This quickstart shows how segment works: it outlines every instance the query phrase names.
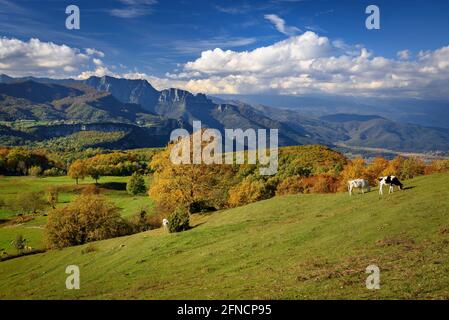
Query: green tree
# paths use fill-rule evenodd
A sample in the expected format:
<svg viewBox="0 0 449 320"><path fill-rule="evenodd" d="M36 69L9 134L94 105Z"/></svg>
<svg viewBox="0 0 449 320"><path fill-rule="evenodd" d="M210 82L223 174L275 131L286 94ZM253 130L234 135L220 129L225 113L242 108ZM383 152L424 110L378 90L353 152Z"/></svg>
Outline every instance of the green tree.
<svg viewBox="0 0 449 320"><path fill-rule="evenodd" d="M98 180L100 179L101 175L100 176L100 171L97 167L93 166L92 166L88 168L88 174L92 177L90 178L94 179L96 184L98 184Z"/></svg>
<svg viewBox="0 0 449 320"><path fill-rule="evenodd" d="M168 218L169 222L168 227L170 233L172 233L181 232L189 229L190 228L189 223L190 219L189 218L190 215L188 210L186 208L182 207L178 207Z"/></svg>
<svg viewBox="0 0 449 320"><path fill-rule="evenodd" d="M136 172L134 172L131 177L127 184L126 188L128 193L132 195L136 195L138 194L145 193L147 189L146 188L145 182L143 176Z"/></svg>

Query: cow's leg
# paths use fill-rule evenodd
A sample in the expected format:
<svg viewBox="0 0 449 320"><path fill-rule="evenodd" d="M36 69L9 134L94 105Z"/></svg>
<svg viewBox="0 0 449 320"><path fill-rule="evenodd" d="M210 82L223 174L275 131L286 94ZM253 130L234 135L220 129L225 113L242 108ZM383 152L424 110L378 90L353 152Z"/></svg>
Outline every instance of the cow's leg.
<svg viewBox="0 0 449 320"><path fill-rule="evenodd" d="M383 195L383 185L381 182L379 185L379 195Z"/></svg>
<svg viewBox="0 0 449 320"><path fill-rule="evenodd" d="M352 191L353 187L351 186L349 186L349 195L352 196Z"/></svg>
<svg viewBox="0 0 449 320"><path fill-rule="evenodd" d="M390 194L394 192L394 189L392 185L390 185L389 191L389 195Z"/></svg>

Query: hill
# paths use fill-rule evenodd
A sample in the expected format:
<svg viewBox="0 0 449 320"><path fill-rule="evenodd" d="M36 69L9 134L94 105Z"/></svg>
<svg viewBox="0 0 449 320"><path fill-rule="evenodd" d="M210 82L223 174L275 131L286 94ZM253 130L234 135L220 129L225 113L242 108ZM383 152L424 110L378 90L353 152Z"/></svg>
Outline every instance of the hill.
<svg viewBox="0 0 449 320"><path fill-rule="evenodd" d="M285 299L321 298L400 299L449 299L449 285L447 244L449 240L449 188L449 173L418 177L405 183L407 190L382 197L376 192L350 197L346 194L306 195L279 197L238 208L201 216L194 216L194 229L178 234L165 234L161 229L131 236L0 262L0 299L41 299L55 298L68 299ZM69 291L64 288L66 265L79 265L81 272L81 290ZM365 268L373 263L381 269L381 290L372 291L365 288Z"/></svg>

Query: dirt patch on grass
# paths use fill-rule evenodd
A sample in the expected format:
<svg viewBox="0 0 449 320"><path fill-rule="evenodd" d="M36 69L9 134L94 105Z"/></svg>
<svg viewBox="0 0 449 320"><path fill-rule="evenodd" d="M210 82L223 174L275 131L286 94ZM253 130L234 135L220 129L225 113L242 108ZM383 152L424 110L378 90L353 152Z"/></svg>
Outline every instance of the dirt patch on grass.
<svg viewBox="0 0 449 320"><path fill-rule="evenodd" d="M415 246L415 241L405 236L399 236L395 237L389 237L376 241L376 246L383 247L398 246L402 246L406 248L411 249Z"/></svg>

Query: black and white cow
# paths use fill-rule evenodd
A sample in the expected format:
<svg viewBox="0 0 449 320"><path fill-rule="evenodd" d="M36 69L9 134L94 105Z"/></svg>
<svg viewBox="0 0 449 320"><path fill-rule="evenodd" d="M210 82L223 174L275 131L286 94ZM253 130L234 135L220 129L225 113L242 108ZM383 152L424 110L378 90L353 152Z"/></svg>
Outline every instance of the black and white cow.
<svg viewBox="0 0 449 320"><path fill-rule="evenodd" d="M389 191L389 193L393 193L394 191L394 186L396 186L401 190L403 189L403 185L396 176L387 176L379 178L379 194L383 195L383 187L384 185L388 185L390 186Z"/></svg>

